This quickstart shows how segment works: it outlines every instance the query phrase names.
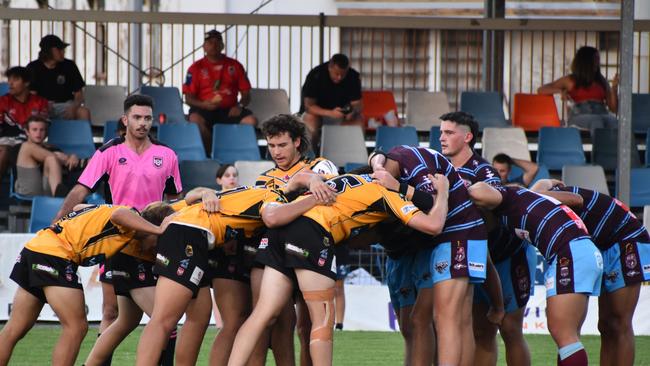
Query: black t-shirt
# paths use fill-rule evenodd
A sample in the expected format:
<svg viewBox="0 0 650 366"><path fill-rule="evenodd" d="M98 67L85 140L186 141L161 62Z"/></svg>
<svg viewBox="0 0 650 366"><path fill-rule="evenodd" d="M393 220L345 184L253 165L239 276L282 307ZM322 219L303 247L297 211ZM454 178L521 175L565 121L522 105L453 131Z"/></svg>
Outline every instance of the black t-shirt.
<svg viewBox="0 0 650 366"><path fill-rule="evenodd" d="M345 78L338 84L333 83L329 76L328 67L329 61L312 69L307 76L304 84L302 88L302 94L301 113L305 111L304 104L304 98L306 97L315 99L318 106L327 109L332 109L336 107L344 107L353 101L361 100L361 86L360 75L356 70L349 68Z"/></svg>
<svg viewBox="0 0 650 366"><path fill-rule="evenodd" d="M62 103L74 99L73 93L78 91L86 85L75 63L69 59L65 59L59 63L52 69L47 68L41 60L34 60L27 65L27 68L31 74L32 78L30 85L30 89L50 101L57 103Z"/></svg>

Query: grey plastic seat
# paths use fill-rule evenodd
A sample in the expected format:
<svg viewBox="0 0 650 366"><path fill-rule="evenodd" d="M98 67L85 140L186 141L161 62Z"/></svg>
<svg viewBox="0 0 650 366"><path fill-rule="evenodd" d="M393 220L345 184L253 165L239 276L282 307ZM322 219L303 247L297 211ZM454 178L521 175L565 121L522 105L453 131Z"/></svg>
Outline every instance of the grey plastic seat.
<svg viewBox="0 0 650 366"><path fill-rule="evenodd" d="M107 120L117 120L123 115L123 105L126 94L126 88L122 86L112 85L87 85L84 89L85 106L91 111L91 124L94 126L103 126Z"/></svg>
<svg viewBox="0 0 650 366"><path fill-rule="evenodd" d="M259 160L261 161L237 161L233 164L237 170L239 175L238 178L239 185L244 185L251 186L255 185L256 178L262 173L270 169L275 167L275 163L272 161Z"/></svg>
<svg viewBox="0 0 650 366"><path fill-rule="evenodd" d="M528 147L528 142L524 130L518 127L504 128L487 127L483 130L482 145L482 156L490 163L494 156L500 153L504 153L514 158L530 161L531 157Z"/></svg>
<svg viewBox="0 0 650 366"><path fill-rule="evenodd" d="M346 163L366 163L368 157L363 132L360 126L323 125L322 129L321 138L321 156L327 158L339 167L345 166Z"/></svg>
<svg viewBox="0 0 650 366"><path fill-rule="evenodd" d="M582 165L578 166L574 165L565 165L562 169L562 181L568 186L576 186L593 190L605 194L609 195L609 187L608 189L605 173L603 167L599 165Z"/></svg>
<svg viewBox="0 0 650 366"><path fill-rule="evenodd" d="M650 205L646 205L645 207L644 205L643 219L643 223L647 230L650 230Z"/></svg>
<svg viewBox="0 0 650 366"><path fill-rule="evenodd" d="M439 117L443 114L450 112L449 102L447 96L444 92L436 92L409 90L406 95L406 124L414 127L419 131L429 131L432 126L439 126L440 122Z"/></svg>
<svg viewBox="0 0 650 366"><path fill-rule="evenodd" d="M247 108L251 110L260 123L262 123L270 118L280 114L290 114L289 99L287 93L284 89L264 89L254 88L250 90L251 101Z"/></svg>

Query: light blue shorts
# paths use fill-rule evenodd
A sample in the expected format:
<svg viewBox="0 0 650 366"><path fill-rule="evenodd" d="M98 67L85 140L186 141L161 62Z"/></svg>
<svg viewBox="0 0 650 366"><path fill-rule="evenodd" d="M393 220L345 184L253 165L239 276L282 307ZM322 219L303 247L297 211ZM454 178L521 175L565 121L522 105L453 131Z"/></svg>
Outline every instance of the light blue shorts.
<svg viewBox="0 0 650 366"><path fill-rule="evenodd" d="M590 239L580 239L571 241L568 246L559 252L550 264L544 275L547 298L556 295L571 293L581 293L593 296L599 296L603 272L603 258L599 250Z"/></svg>
<svg viewBox="0 0 650 366"><path fill-rule="evenodd" d="M387 284L392 305L396 312L403 307L412 306L415 304L417 293L412 274L413 255L406 254L396 259L389 257L386 260L386 268Z"/></svg>
<svg viewBox="0 0 650 366"><path fill-rule="evenodd" d="M617 243L608 249L602 252L604 265L603 282L603 287L606 292L613 292L621 288L634 284L650 280L650 243L633 242Z"/></svg>
<svg viewBox="0 0 650 366"><path fill-rule="evenodd" d="M467 241L458 241L454 243L448 242L438 244L433 250L430 263L430 270L433 275L433 284L455 278L469 277L469 283L484 283L486 276L487 246L487 240L469 240Z"/></svg>

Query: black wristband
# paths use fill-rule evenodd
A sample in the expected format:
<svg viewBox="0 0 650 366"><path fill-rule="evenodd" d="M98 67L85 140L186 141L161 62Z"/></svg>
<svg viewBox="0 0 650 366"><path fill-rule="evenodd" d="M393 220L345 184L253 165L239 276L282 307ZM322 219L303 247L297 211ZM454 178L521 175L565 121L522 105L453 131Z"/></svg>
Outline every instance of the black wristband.
<svg viewBox="0 0 650 366"><path fill-rule="evenodd" d="M411 200L415 206L424 212L429 212L432 208L434 204L434 200L432 195L426 192L418 190L415 191Z"/></svg>
<svg viewBox="0 0 650 366"><path fill-rule="evenodd" d="M408 183L400 183L398 191L398 193L404 196L408 195L407 194L408 188L409 187Z"/></svg>

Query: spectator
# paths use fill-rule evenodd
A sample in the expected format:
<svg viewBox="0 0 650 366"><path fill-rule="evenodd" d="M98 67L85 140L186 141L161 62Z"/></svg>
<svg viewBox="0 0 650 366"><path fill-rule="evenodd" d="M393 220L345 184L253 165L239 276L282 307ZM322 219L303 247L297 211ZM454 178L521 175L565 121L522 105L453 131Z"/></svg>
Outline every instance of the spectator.
<svg viewBox="0 0 650 366"><path fill-rule="evenodd" d="M29 63L27 67L32 76L32 81L30 88L39 95L47 99L50 103L50 119L65 119L90 120L90 111L83 106L83 88L85 83L75 63L64 57L65 49L69 44L64 42L55 35L45 35L39 43L40 49L39 58Z"/></svg>
<svg viewBox="0 0 650 366"><path fill-rule="evenodd" d="M236 60L228 57L222 53L224 45L221 33L215 29L205 33L203 48L206 56L192 64L189 68L183 88L186 103L190 106L189 115L189 121L197 124L200 130L204 145L208 154L211 150L212 126L217 123L256 125L257 121L250 110L244 107L250 103L250 92L251 86L243 66ZM242 95L238 102L238 94Z"/></svg>
<svg viewBox="0 0 650 366"><path fill-rule="evenodd" d="M320 133L320 129L323 123L350 124L364 125L361 113L362 109L361 92L361 80L358 72L350 67L348 57L342 54L334 54L330 60L312 69L307 76L302 89L303 104L301 110L303 120L310 130L314 151L318 151L317 147Z"/></svg>
<svg viewBox="0 0 650 366"><path fill-rule="evenodd" d="M74 154L67 155L54 146L44 142L48 131L49 121L41 116L32 116L27 119L26 128L27 140L21 145L17 160L16 192L25 195L35 196L39 195L66 196L68 189L63 182L64 172L80 172L85 165L86 161L80 159Z"/></svg>
<svg viewBox="0 0 650 366"><path fill-rule="evenodd" d="M618 119L612 114L617 112L618 104L617 94L618 86L618 73L614 77L610 86L600 70L600 57L597 49L587 46L582 46L577 52L571 64L571 74L554 81L539 88L537 93L544 94L562 94L563 99L569 98L573 103L569 112L568 125L592 131L596 128L616 128Z"/></svg>
<svg viewBox="0 0 650 366"><path fill-rule="evenodd" d="M216 182L221 188L221 190L225 190L234 188L238 186L238 171L233 164L225 164L220 166L217 170L216 175Z"/></svg>
<svg viewBox="0 0 650 366"><path fill-rule="evenodd" d="M14 163L19 146L25 139L24 129L27 119L31 116L36 115L47 116L48 112L48 103L46 99L30 93L29 89L30 83L30 75L27 68L18 66L8 69L5 73L9 86L9 92L0 97L0 180L4 175L7 168Z"/></svg>
<svg viewBox="0 0 650 366"><path fill-rule="evenodd" d="M527 187L531 184L539 169L538 165L531 161L513 158L503 153L499 153L493 157L492 165L498 172L502 184L508 184L519 185ZM519 167L524 173L520 176L516 177L512 180L508 180L513 166Z"/></svg>

